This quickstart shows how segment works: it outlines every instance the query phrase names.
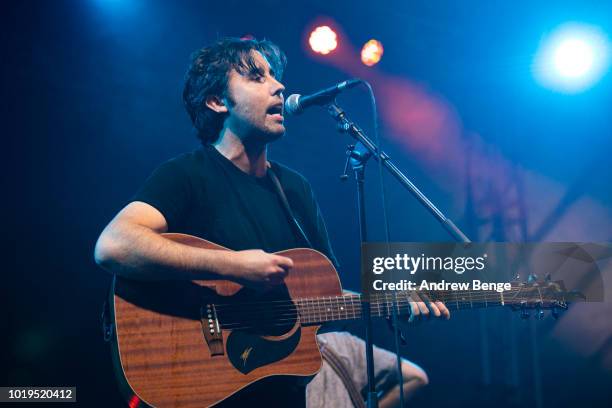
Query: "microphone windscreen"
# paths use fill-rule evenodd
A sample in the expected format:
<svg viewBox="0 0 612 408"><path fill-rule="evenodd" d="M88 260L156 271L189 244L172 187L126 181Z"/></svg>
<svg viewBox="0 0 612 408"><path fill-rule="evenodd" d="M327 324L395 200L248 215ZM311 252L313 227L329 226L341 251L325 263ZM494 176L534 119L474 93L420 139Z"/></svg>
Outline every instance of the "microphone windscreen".
<svg viewBox="0 0 612 408"><path fill-rule="evenodd" d="M302 111L299 104L299 99L301 95L297 94L291 94L285 101L284 110L285 108L285 113L289 115L296 115L301 113Z"/></svg>

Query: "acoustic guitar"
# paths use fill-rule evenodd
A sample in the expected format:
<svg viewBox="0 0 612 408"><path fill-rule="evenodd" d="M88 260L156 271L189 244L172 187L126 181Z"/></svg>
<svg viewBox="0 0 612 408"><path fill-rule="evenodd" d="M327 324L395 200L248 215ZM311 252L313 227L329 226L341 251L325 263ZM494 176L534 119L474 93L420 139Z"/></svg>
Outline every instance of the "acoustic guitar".
<svg viewBox="0 0 612 408"><path fill-rule="evenodd" d="M110 301L114 330L112 346L116 373L131 407L146 405L157 407L194 407L213 406L263 379L291 377L308 381L320 370L322 360L315 335L323 322L361 319L362 299L359 295L343 296L338 274L327 257L313 249L292 249L277 253L293 259L294 265L283 284L269 291L257 291L226 280L144 282L115 277ZM425 293L429 298L444 301L449 309L478 308L505 305L518 309L535 308L541 309L566 308L571 295L565 291L562 282L539 282L532 284L513 284L512 289L502 294L492 291L456 291ZM373 316L390 317L394 308L401 316L409 313L409 293L398 293L394 301L390 295L370 296L369 303ZM223 250L227 249L197 237L183 234L164 234L165 238L194 247Z"/></svg>

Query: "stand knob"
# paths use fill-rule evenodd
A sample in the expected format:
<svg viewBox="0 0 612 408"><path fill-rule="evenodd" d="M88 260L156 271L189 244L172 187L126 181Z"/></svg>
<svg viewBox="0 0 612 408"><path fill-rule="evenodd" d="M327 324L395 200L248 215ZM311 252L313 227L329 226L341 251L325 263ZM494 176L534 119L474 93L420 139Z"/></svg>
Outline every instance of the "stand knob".
<svg viewBox="0 0 612 408"><path fill-rule="evenodd" d="M349 176L348 175L348 170L350 162L355 146L354 144L349 144L348 146L347 144L347 149L346 153L347 157L342 175L340 175L340 180L343 181L347 180Z"/></svg>

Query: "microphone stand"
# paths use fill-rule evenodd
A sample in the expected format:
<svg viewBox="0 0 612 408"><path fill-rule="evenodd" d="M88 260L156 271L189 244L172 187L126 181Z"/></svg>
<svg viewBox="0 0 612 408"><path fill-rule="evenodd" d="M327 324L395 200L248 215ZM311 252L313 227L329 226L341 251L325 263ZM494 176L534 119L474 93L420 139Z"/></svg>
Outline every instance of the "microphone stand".
<svg viewBox="0 0 612 408"><path fill-rule="evenodd" d="M427 209L440 223L447 232L458 242L467 243L471 242L464 233L429 200L392 162L389 156L383 151L379 152L377 147L359 127L347 117L346 113L339 107L335 100L326 105L328 113L337 121L339 131L350 135L358 142L359 146L349 146L347 165L345 172L350 162L357 184L357 198L360 232L360 237L362 244L368 241L367 233L364 189L365 177L365 167L369 158L374 157L377 161L381 161L385 169ZM376 393L374 379L373 342L372 320L370 302L366 297L362 296L362 316L365 325L367 377L368 381L367 402L368 408L378 408L378 397ZM360 147L364 146L365 151Z"/></svg>

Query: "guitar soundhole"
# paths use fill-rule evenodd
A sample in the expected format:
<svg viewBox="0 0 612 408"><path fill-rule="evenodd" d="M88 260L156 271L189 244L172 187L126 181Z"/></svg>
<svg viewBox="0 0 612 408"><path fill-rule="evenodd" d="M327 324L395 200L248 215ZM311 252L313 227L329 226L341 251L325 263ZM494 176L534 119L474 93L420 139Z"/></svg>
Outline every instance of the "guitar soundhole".
<svg viewBox="0 0 612 408"><path fill-rule="evenodd" d="M240 316L235 315L233 320L241 322L233 329L248 332L252 334L263 336L280 336L288 332L295 326L297 319L297 310L289 295L286 286L282 285L269 291L261 293L245 293L243 299L237 299L237 304Z"/></svg>

